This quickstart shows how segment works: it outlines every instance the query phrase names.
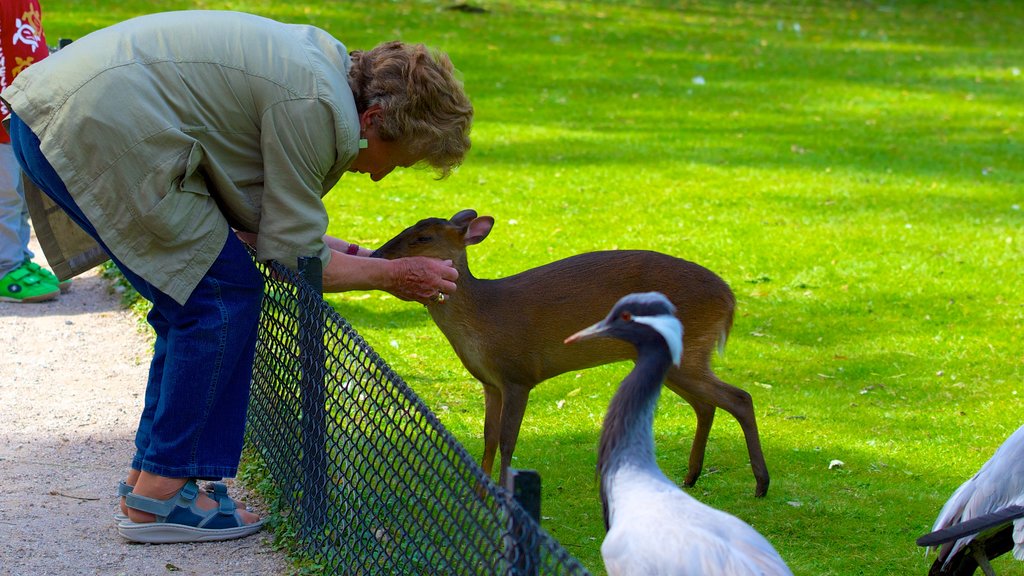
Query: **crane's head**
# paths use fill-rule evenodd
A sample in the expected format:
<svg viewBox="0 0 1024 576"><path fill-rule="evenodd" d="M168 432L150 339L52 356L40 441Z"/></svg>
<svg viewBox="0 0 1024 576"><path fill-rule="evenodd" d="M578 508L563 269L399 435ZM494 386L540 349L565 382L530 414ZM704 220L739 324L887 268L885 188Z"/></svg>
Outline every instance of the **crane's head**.
<svg viewBox="0 0 1024 576"><path fill-rule="evenodd" d="M676 308L666 296L658 292L627 294L617 302L605 319L566 338L565 343L568 344L592 338L605 337L619 338L637 345L653 331L664 339L674 364L678 366L681 360L683 344L682 342L683 326L675 315Z"/></svg>

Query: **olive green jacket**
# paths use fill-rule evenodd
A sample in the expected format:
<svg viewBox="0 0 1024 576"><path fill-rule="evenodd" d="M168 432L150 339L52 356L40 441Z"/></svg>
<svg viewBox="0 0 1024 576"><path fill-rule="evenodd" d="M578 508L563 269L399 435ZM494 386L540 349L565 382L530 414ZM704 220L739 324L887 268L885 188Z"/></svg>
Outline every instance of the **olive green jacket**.
<svg viewBox="0 0 1024 576"><path fill-rule="evenodd" d="M359 121L346 73L351 64L345 46L318 28L280 23L253 15L215 11L185 11L142 16L90 34L23 72L0 96L40 139L42 151L110 251L130 269L182 304L220 253L230 228L259 233L257 257L295 267L299 256L319 256L326 265L331 253L321 240L329 221L321 199L335 184L358 153Z"/></svg>

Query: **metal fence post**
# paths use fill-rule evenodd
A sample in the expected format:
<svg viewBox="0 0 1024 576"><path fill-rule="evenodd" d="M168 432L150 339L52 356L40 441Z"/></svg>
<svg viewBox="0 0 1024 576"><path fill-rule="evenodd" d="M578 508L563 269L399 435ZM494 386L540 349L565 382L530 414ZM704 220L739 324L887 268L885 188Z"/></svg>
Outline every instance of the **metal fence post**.
<svg viewBox="0 0 1024 576"><path fill-rule="evenodd" d="M509 468L506 480L506 487L512 494L513 498L539 526L541 518L540 514L541 504L541 479L539 473L534 470L522 470ZM539 543L534 530L529 527L517 523L513 520L512 534L514 541L512 545L515 551L512 569L514 575L533 576L539 573Z"/></svg>
<svg viewBox="0 0 1024 576"><path fill-rule="evenodd" d="M299 261L299 271L306 285L297 287L298 322L301 374L300 384L302 449L301 464L303 473L300 528L307 541L319 547L326 518L327 470L326 446L325 369L324 322L320 304L322 300L322 263L318 257L301 257Z"/></svg>

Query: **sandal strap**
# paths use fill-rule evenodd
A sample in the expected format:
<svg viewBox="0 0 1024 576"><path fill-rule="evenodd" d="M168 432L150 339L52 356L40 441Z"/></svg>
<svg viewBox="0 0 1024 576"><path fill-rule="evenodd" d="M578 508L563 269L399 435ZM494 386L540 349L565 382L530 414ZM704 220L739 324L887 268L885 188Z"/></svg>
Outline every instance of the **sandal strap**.
<svg viewBox="0 0 1024 576"><path fill-rule="evenodd" d="M211 498L218 501L228 496L228 489L226 484L222 482L209 482L206 486L205 490ZM125 497L133 491L134 487L122 480L118 483L117 492L118 497Z"/></svg>
<svg viewBox="0 0 1024 576"><path fill-rule="evenodd" d="M246 525L236 511L236 503L230 498L224 497L216 501L217 507L213 509L200 509L196 502L197 497L202 494L195 480L190 478L175 496L165 500L160 500L137 495L133 492L126 495L126 505L130 508L153 514L157 517L156 523L178 524L200 528L223 529L241 527Z"/></svg>
<svg viewBox="0 0 1024 576"><path fill-rule="evenodd" d="M222 482L209 482L206 487L207 492L209 493L210 497L218 501L228 496L228 492L227 485Z"/></svg>
<svg viewBox="0 0 1024 576"><path fill-rule="evenodd" d="M219 503L224 500L232 501L235 511L246 509L244 504L240 504L228 495L228 488L226 484L222 482L209 482L205 488L207 495Z"/></svg>
<svg viewBox="0 0 1024 576"><path fill-rule="evenodd" d="M128 485L125 481L120 481L118 485L117 492L118 497L125 497L133 492L134 486Z"/></svg>
<svg viewBox="0 0 1024 576"><path fill-rule="evenodd" d="M216 500L227 496L227 486L221 482L212 482L209 483L206 491L210 497ZM124 481L119 481L117 488L117 497L124 497L133 492L134 486L128 484Z"/></svg>
<svg viewBox="0 0 1024 576"><path fill-rule="evenodd" d="M188 508L199 494L199 489L195 481L190 479L185 484L175 496L165 500L161 500L138 495L133 492L126 495L126 505L130 508L150 513L162 518L167 517L176 507L180 506Z"/></svg>
<svg viewBox="0 0 1024 576"><path fill-rule="evenodd" d="M234 516L236 511L236 505L234 501L230 498L222 498L217 500L218 504L218 513L224 515L230 516Z"/></svg>

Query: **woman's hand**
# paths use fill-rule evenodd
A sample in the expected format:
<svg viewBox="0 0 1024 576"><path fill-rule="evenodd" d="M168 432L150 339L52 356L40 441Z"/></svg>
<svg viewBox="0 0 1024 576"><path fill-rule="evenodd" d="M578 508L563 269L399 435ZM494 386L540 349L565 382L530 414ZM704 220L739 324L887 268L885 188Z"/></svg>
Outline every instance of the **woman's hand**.
<svg viewBox="0 0 1024 576"><path fill-rule="evenodd" d="M425 305L432 302L438 302L439 294L450 295L456 290L455 282L458 278L458 272L452 265L452 261L425 257L407 257L393 260L392 286L385 290L402 300L415 301Z"/></svg>

